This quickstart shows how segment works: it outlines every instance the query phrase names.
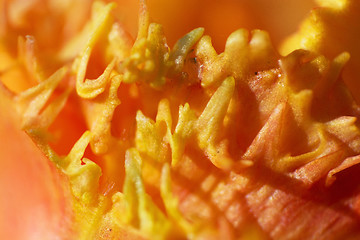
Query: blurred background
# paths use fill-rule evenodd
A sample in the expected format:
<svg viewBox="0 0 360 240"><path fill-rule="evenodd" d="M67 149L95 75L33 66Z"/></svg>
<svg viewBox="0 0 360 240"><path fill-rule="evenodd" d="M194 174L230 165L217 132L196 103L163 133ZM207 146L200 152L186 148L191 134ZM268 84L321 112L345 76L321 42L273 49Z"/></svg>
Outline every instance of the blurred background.
<svg viewBox="0 0 360 240"><path fill-rule="evenodd" d="M313 0L252 0L147 0L152 20L163 25L170 46L172 46L176 40L186 33L197 27L205 27L205 34L212 36L213 44L218 51L222 51L227 37L234 31L240 28L245 28L249 30L256 29L260 29L268 31L275 46L278 46L284 38L297 30L299 24L309 13L309 12L315 5ZM136 36L137 22L138 0L118 0L117 16L122 21L133 36Z"/></svg>
<svg viewBox="0 0 360 240"><path fill-rule="evenodd" d="M214 47L220 52L223 48L228 35L239 28L254 29L260 29L268 31L275 46L279 45L284 38L297 30L298 25L315 5L314 0L220 0L146 0L153 22L163 24L170 48L178 38L197 27L205 27L205 34L212 36ZM0 35L11 32L22 35L31 34L38 40L39 46L44 45L53 48L55 43L64 35L68 38L80 30L83 24L87 21L93 0L0 0ZM118 4L114 15L123 24L133 37L136 37L139 0L112 0ZM42 39L46 39L46 43L41 43Z"/></svg>

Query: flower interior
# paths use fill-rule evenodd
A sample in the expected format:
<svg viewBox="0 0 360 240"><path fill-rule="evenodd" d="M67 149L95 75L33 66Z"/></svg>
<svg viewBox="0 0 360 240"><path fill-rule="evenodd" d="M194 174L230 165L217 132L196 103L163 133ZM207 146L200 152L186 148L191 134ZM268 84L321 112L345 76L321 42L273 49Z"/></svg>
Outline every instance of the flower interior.
<svg viewBox="0 0 360 240"><path fill-rule="evenodd" d="M162 25L152 22L145 1L140 2L138 35L133 40L116 17L115 3L93 2L86 24L82 27L75 21L73 26L70 20L86 16L87 10L78 13L73 9L53 18L71 33L69 38L46 34L39 9L38 19L41 42L31 36L19 36L17 42L2 42L0 97L13 105L21 119L20 126L54 165L62 177L63 194L67 196L64 204L69 205L68 222L59 237L73 239L344 239L359 236L360 197L359 192L360 132L358 120L359 72L356 68L359 62L358 40L353 33L344 33L337 39L338 25L355 26L360 7L356 1L318 1L321 7L313 10L298 32L282 45L280 54L273 46L266 31L238 29L228 36L223 53L218 53L203 28L196 28L179 39L173 47L168 46ZM55 46L45 41L62 42ZM51 31L57 31L56 24Z"/></svg>

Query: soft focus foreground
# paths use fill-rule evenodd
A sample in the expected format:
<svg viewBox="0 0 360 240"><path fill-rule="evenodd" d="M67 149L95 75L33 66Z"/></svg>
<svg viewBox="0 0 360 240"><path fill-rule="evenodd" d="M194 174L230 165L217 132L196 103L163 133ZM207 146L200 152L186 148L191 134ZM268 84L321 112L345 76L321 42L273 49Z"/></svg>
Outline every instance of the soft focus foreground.
<svg viewBox="0 0 360 240"><path fill-rule="evenodd" d="M279 54L264 31L237 30L228 36L223 53L218 54L204 28L197 28L184 35L170 49L162 25L151 22L147 4L140 2L138 31L134 40L131 36L133 29L128 22L121 23L121 5L136 4L81 1L3 1L1 3L0 84L0 239L359 239L360 191L359 185L360 133L357 117L360 113L358 80L360 3L354 0L318 0L320 7L314 9L295 34L281 46L283 56ZM269 25L269 31L273 31L278 43L283 36L278 27ZM170 35L173 39L181 29L170 28ZM244 26L252 25L244 11ZM234 1L228 1L228 7L237 6ZM192 25L185 20L183 27Z"/></svg>

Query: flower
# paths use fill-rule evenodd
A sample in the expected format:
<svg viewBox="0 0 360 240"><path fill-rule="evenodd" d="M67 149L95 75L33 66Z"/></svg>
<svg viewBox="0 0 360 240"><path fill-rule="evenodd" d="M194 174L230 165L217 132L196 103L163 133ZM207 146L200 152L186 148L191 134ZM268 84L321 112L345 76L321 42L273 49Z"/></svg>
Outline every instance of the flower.
<svg viewBox="0 0 360 240"><path fill-rule="evenodd" d="M121 21L121 16L134 16L124 11L124 5L135 7L134 2L108 2L43 0L15 1L1 1L2 11L0 54L1 63L0 108L3 116L0 120L1 191L0 211L4 213L0 221L0 237L7 239L285 239L345 239L358 237L359 197L358 176L360 156L360 132L357 120L359 113L357 94L358 32L357 22L359 6L355 0L318 0L320 7L313 9L298 31L279 46L280 54L265 31L239 29L228 35L223 52L219 44L223 39L221 26L227 23L236 9L242 9L244 16L239 18L247 26L262 25L274 34L275 44L279 45L286 31L265 21L267 14L275 14L257 1L240 6L234 0L223 3L172 2L176 16L169 16L172 10L159 12L157 18L165 18L165 28L151 19L151 5L141 0L136 38L132 37L134 28L129 21ZM194 23L197 18L219 37L212 40L205 28L195 28L179 38L178 34ZM177 16L184 21L178 29L166 20ZM177 7L190 6L187 19ZM276 10L292 16L290 0L287 11ZM289 28L297 23L284 23ZM168 30L170 41L165 37Z"/></svg>

